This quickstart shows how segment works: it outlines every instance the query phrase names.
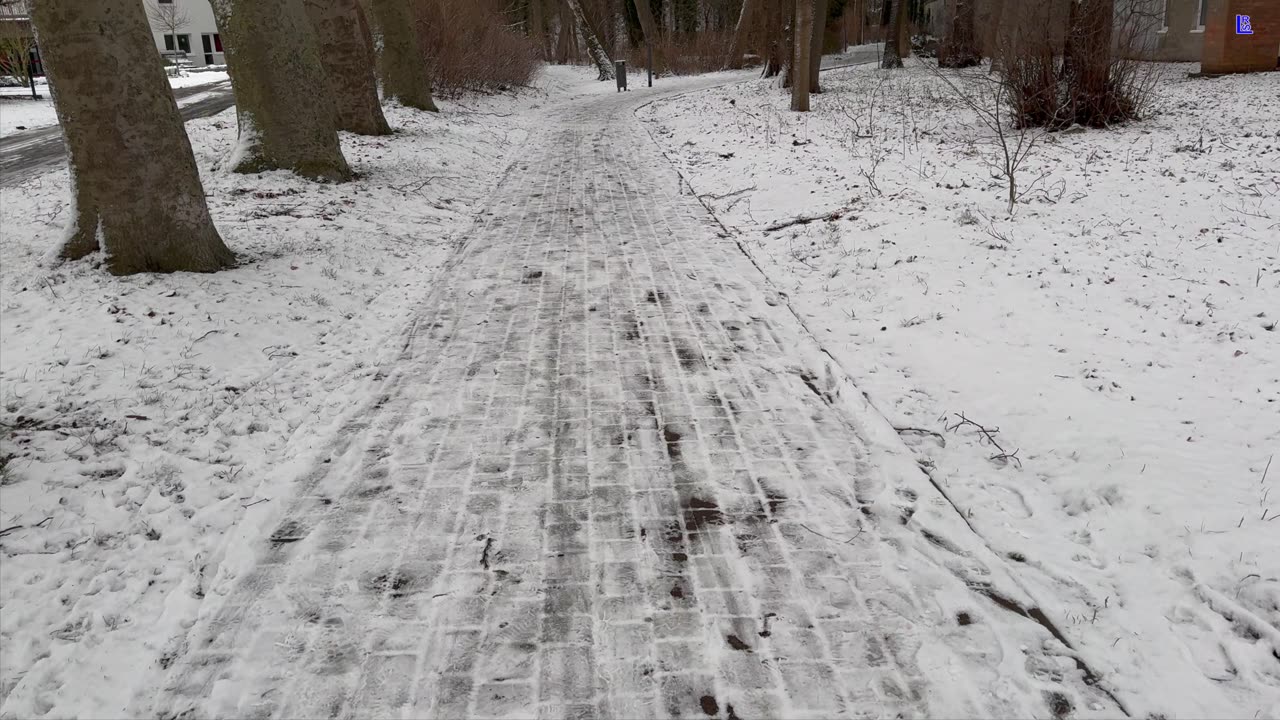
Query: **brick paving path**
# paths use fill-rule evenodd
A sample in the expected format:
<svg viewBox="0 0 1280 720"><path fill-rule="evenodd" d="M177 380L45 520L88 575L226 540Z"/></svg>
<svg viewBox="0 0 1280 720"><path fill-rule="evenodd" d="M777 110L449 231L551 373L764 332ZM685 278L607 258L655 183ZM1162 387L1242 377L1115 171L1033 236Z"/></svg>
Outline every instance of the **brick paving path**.
<svg viewBox="0 0 1280 720"><path fill-rule="evenodd" d="M886 541L864 497L880 493L859 437L822 395L793 350L808 340L785 309L768 305L760 276L680 182L633 116L634 98L599 96L565 106L498 187L489 213L438 281L375 412L347 428L331 462L301 481L306 489L258 562L212 619L196 627L160 698L159 714L232 717L764 717L913 716L929 712L929 687L916 667L918 599L885 578Z"/></svg>

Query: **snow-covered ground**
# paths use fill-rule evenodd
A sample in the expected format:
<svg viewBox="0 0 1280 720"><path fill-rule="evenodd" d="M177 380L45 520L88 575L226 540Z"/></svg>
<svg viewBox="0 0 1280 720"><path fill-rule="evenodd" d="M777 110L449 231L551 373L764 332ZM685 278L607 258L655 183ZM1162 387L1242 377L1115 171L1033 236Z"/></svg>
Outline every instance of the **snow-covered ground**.
<svg viewBox="0 0 1280 720"><path fill-rule="evenodd" d="M639 111L660 144L818 338L892 422L977 535L1016 565L1040 603L1137 717L1279 717L1280 713L1280 453L1280 109L1280 73L1188 80L1188 66L1164 66L1152 118L1108 131L1070 131L1044 137L1019 176L1024 194L1012 219L1005 212L1006 185L990 171L1000 147L936 74L916 63L899 72L866 67L829 72L809 114L787 112L788 96L771 81L754 81L657 102ZM771 230L800 216L824 218ZM999 432L986 441L977 425Z"/></svg>
<svg viewBox="0 0 1280 720"><path fill-rule="evenodd" d="M14 87L0 87L0 138L25 131L54 125L58 122L47 83L44 78L38 78L36 83L37 93L42 97L32 100L30 88ZM189 72L181 76L168 78L174 89L214 84L229 79L226 71L207 71L203 72ZM201 99L198 94L179 100L180 105Z"/></svg>
<svg viewBox="0 0 1280 720"><path fill-rule="evenodd" d="M237 139L234 110L187 124L215 222L243 265L208 277L185 274L112 277L88 261L50 267L41 260L57 242L68 212L67 173L55 171L5 191L0 214L0 338L0 431L0 506L0 717L118 716L137 689L167 667L165 642L193 623L205 593L227 592L215 584L221 566L248 563L243 543L262 535L287 507L292 482L333 429L366 405L382 360L400 351L399 340L440 267L523 142L535 110L551 93L603 90L579 69L552 69L536 89L521 94L443 102L440 115L388 107L388 120L400 131L385 139L343 135L343 150L360 179L339 186L309 183L284 172L236 176L219 167Z"/></svg>

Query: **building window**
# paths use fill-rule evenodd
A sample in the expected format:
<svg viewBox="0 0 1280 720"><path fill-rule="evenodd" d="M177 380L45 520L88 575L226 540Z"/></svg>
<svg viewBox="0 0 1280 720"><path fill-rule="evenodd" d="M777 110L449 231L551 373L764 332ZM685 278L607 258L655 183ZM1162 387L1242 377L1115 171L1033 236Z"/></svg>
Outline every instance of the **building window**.
<svg viewBox="0 0 1280 720"><path fill-rule="evenodd" d="M202 34L202 48L204 56L204 61L206 65L215 64L215 58L214 53L222 53L223 49L219 34Z"/></svg>
<svg viewBox="0 0 1280 720"><path fill-rule="evenodd" d="M1204 32L1207 18L1208 4L1209 0L1198 0L1197 20L1197 24L1195 28L1193 28L1192 32Z"/></svg>
<svg viewBox="0 0 1280 720"><path fill-rule="evenodd" d="M189 34L180 34L176 36L176 48L182 52L190 54L191 50ZM165 34L163 37L166 51L175 51L175 36L171 34Z"/></svg>
<svg viewBox="0 0 1280 720"><path fill-rule="evenodd" d="M1158 31L1160 33L1167 33L1169 28L1168 25L1168 0L1160 0L1160 23Z"/></svg>

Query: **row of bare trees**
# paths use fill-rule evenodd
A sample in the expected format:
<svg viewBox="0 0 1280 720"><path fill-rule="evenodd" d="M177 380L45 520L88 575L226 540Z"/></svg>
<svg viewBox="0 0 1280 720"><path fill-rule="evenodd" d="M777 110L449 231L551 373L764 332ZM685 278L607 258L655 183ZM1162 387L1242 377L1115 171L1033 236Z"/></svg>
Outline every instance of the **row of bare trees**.
<svg viewBox="0 0 1280 720"><path fill-rule="evenodd" d="M111 273L214 271L232 266L236 260L212 222L189 139L153 42L147 18L139 0L32 0L31 12L67 146L75 213L59 255L73 260L103 250ZM382 37L381 59L377 63L370 24L359 0L212 0L236 99L239 133L230 165L236 173L287 170L317 181L342 182L353 175L339 145L338 130L375 136L392 132L380 106L375 68L380 68L386 97L420 110L435 111L430 74L420 39L417 8L411 0L371 0Z"/></svg>

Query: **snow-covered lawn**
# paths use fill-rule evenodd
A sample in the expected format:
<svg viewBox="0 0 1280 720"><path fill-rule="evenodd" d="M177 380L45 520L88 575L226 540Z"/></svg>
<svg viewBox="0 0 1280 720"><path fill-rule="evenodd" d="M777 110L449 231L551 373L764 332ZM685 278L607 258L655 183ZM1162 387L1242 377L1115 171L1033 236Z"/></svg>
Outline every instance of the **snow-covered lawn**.
<svg viewBox="0 0 1280 720"><path fill-rule="evenodd" d="M394 137L343 136L343 150L360 179L343 185L318 185L282 172L239 176L219 168L237 138L233 111L187 124L217 227L243 264L238 269L212 275L111 277L88 261L51 267L41 260L56 243L68 214L67 173L56 171L4 191L0 253L0 374L3 472L0 491L0 717L115 715L166 666L166 643L194 621L204 594L228 591L218 574L249 562L243 542L260 536L287 507L292 483L328 433L370 405L382 361L397 355L434 277L524 141L537 108L553 90L600 89L584 71L558 69L533 92L443 103L440 115L388 107Z"/></svg>
<svg viewBox="0 0 1280 720"><path fill-rule="evenodd" d="M787 96L770 81L755 81L658 102L640 111L655 137L815 334L915 450L919 461L980 536L1016 567L1050 615L1136 716L1280 717L1280 434L1280 86L1280 72L1200 81L1185 76L1190 66L1165 66L1152 118L1108 131L1069 131L1045 137L1019 178L1026 194L1008 219L1003 180L992 178L989 163L999 151L974 116L933 73L916 63L899 72L866 67L829 72L809 114L789 113ZM768 230L801 216L823 216L812 222ZM991 444L976 425L999 430Z"/></svg>
<svg viewBox="0 0 1280 720"><path fill-rule="evenodd" d="M30 88L12 87L0 87L0 137L12 135L23 131L54 125L58 122L47 83L44 78L38 78L36 84L40 98L32 100ZM168 78L174 89L213 84L226 81L229 77L225 71L209 71L205 72L189 72L181 76ZM199 94L179 101L180 106L198 100Z"/></svg>

